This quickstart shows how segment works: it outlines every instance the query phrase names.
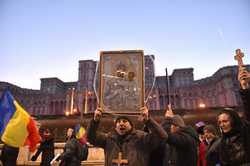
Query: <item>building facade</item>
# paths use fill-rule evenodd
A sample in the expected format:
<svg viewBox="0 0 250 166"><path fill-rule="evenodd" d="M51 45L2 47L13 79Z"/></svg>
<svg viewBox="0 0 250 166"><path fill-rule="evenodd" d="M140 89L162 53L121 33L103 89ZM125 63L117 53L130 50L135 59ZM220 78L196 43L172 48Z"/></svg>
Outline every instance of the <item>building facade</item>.
<svg viewBox="0 0 250 166"><path fill-rule="evenodd" d="M146 104L150 110L164 110L170 102L174 109L198 109L202 107L237 107L241 106L241 102L239 94L239 83L237 78L238 66L229 66L223 67L216 71L212 76L198 80L194 80L193 68L175 69L171 75L166 74L165 76L155 76L154 67L154 55L145 55L145 100ZM95 110L98 102L95 91L95 87L99 84L94 85L95 79L96 70L98 65L98 61L88 60L79 60L78 76L78 80L74 82L64 82L56 77L52 78L41 78L40 90L25 89L6 82L0 82L0 96L4 90L4 89L9 88L15 97L31 115L52 115L77 114L90 112ZM250 72L250 64L246 67Z"/></svg>
<svg viewBox="0 0 250 166"><path fill-rule="evenodd" d="M239 89L240 87L239 82L237 79L238 70L238 66L227 66L221 68L212 75L212 76L198 80L194 80L192 68L182 69L177 69L173 71L172 75L169 76L169 84L170 88L169 93L167 91L166 77L162 76L157 78L157 85L156 89L160 91L158 93L159 95L159 103L160 109L166 109L166 104L167 106L169 99L173 108L180 109L199 109L205 107L213 108L216 107L238 107L242 105L239 93ZM250 67L248 64L247 68L250 72Z"/></svg>

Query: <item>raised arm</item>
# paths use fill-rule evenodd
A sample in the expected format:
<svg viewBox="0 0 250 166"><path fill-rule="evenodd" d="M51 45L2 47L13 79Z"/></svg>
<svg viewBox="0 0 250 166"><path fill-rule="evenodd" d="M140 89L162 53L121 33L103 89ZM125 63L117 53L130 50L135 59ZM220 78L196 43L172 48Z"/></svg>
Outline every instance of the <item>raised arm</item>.
<svg viewBox="0 0 250 166"><path fill-rule="evenodd" d="M180 115L176 114L175 116L174 114L170 104L168 107L165 114L165 123L163 123L167 126L165 126L167 133L167 141L168 143L177 147L179 147L186 148L192 139L197 139L198 141L198 137L195 131L192 127L186 126L185 127L185 123Z"/></svg>
<svg viewBox="0 0 250 166"><path fill-rule="evenodd" d="M243 103L245 115L246 121L247 119L250 123L250 72L249 72L244 68L246 67L242 68L241 68L238 73L238 79L240 83L241 88L240 92Z"/></svg>
<svg viewBox="0 0 250 166"><path fill-rule="evenodd" d="M32 161L36 161L37 159L37 158L43 150L43 142L41 142L39 147L38 148L36 152L31 158Z"/></svg>
<svg viewBox="0 0 250 166"><path fill-rule="evenodd" d="M146 145L149 145L150 149L153 149L159 145L161 141L165 141L167 137L167 135L163 128L155 121L151 118L149 118L148 111L149 110L145 107L142 107L141 110L141 115L142 119L146 126L149 130L150 132L144 136L143 140Z"/></svg>
<svg viewBox="0 0 250 166"><path fill-rule="evenodd" d="M102 114L102 110L99 108L98 107L95 111L94 115L94 119L91 120L87 130L87 138L90 143L96 146L104 148L105 147L107 135L105 133L97 132L97 131L100 121Z"/></svg>

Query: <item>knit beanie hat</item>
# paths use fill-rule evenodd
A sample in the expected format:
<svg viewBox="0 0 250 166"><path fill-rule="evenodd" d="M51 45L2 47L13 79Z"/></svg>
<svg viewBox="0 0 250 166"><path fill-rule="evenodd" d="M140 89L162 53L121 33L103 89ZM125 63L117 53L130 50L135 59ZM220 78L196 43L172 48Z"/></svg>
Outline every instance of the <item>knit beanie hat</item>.
<svg viewBox="0 0 250 166"><path fill-rule="evenodd" d="M179 115L175 115L171 118L172 120L172 124L176 126L183 127L185 127L185 124L181 116Z"/></svg>
<svg viewBox="0 0 250 166"><path fill-rule="evenodd" d="M121 116L117 116L115 119L115 125L118 121L119 120L124 119L128 121L133 128L133 124L132 121L129 117L122 115Z"/></svg>

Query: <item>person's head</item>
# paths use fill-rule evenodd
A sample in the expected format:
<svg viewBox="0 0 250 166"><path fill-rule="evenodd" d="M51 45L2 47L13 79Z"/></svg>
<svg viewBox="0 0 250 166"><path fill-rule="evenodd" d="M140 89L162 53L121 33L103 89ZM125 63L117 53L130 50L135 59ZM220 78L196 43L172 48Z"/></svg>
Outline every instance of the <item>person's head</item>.
<svg viewBox="0 0 250 166"><path fill-rule="evenodd" d="M134 72L128 72L128 80L130 81L134 80L135 74Z"/></svg>
<svg viewBox="0 0 250 166"><path fill-rule="evenodd" d="M71 137L75 136L74 129L70 128L68 128L67 131L67 138L73 138Z"/></svg>
<svg viewBox="0 0 250 166"><path fill-rule="evenodd" d="M230 115L226 113L221 113L218 117L218 124L223 133L229 133L227 132L231 131L232 127L231 120L232 122Z"/></svg>
<svg viewBox="0 0 250 166"><path fill-rule="evenodd" d="M199 136L199 138L201 141L205 139L204 132L205 123L202 121L200 121L196 123L195 126L197 132Z"/></svg>
<svg viewBox="0 0 250 166"><path fill-rule="evenodd" d="M232 131L240 131L240 129L242 125L242 124L241 120L239 116L236 112L231 109L225 109L221 112L220 112L217 118L218 125L220 128L223 134L224 133L228 133Z"/></svg>
<svg viewBox="0 0 250 166"><path fill-rule="evenodd" d="M133 126L132 122L128 117L124 116L120 116L116 118L115 123L115 129L118 134L122 136L127 134L132 130Z"/></svg>
<svg viewBox="0 0 250 166"><path fill-rule="evenodd" d="M218 136L218 133L215 127L216 126L210 125L206 125L204 128L204 134L205 138L209 141L211 141Z"/></svg>
<svg viewBox="0 0 250 166"><path fill-rule="evenodd" d="M50 129L46 128L46 130L45 128L42 135L44 139L48 139L52 137L52 133L51 133Z"/></svg>
<svg viewBox="0 0 250 166"><path fill-rule="evenodd" d="M179 115L174 115L171 119L171 125L170 129L171 133L173 133L177 132L180 128L185 127L185 124L181 116Z"/></svg>

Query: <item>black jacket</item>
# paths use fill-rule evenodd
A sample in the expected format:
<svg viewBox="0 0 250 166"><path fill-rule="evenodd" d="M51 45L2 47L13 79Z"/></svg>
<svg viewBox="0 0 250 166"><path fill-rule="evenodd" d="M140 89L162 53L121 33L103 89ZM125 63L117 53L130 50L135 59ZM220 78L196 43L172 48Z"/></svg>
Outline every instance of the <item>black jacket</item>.
<svg viewBox="0 0 250 166"><path fill-rule="evenodd" d="M218 147L218 146L221 140L220 138L215 138L208 144L206 154L206 161L207 161L206 165L209 166L214 166L219 163L219 155L218 150L215 149Z"/></svg>
<svg viewBox="0 0 250 166"><path fill-rule="evenodd" d="M50 166L50 162L54 157L54 139L52 138L48 139L47 139L41 142L39 147L37 151L33 157L30 159L33 161L35 161L42 151L42 153L41 166Z"/></svg>
<svg viewBox="0 0 250 166"><path fill-rule="evenodd" d="M245 119L241 119L237 113L237 112L230 110L223 110L222 112L226 113L230 115L232 119L232 130L228 133L222 133L222 138L219 147L219 156L220 162L222 166L231 166L240 165L248 163L250 164L250 122L249 124L250 116L249 118L250 112L250 89L246 89L248 90L241 90L240 92L243 102L244 107Z"/></svg>
<svg viewBox="0 0 250 166"><path fill-rule="evenodd" d="M80 166L81 164L81 152L80 148L82 148L82 147L78 140L74 137L70 138L72 139L67 140L64 148L64 152L60 155L59 160L61 160L61 164L59 165L68 166Z"/></svg>
<svg viewBox="0 0 250 166"><path fill-rule="evenodd" d="M185 126L187 127L181 127L176 133L172 133L168 132L168 135L167 142L170 146L170 153L167 157L169 161L167 161L168 166L169 165L178 166L196 166L197 164L198 154L197 150L199 141L198 135L195 130L191 127L189 126ZM171 119L166 119L166 121L171 121Z"/></svg>
<svg viewBox="0 0 250 166"><path fill-rule="evenodd" d="M159 142L158 146L152 151L151 152L149 158L149 166L171 166L167 164L166 164L168 160L169 154L168 154L170 150L170 146L168 144L167 145L165 140L161 140L163 141ZM163 121L163 125L162 123L161 125L166 132L169 131L165 129L168 128L165 123ZM150 130L145 126L144 125L143 131L148 132L146 133L150 133Z"/></svg>
<svg viewBox="0 0 250 166"><path fill-rule="evenodd" d="M3 166L16 166L16 163L19 151L19 148L12 147L5 144L4 145L2 149L1 158L1 160L3 164Z"/></svg>

